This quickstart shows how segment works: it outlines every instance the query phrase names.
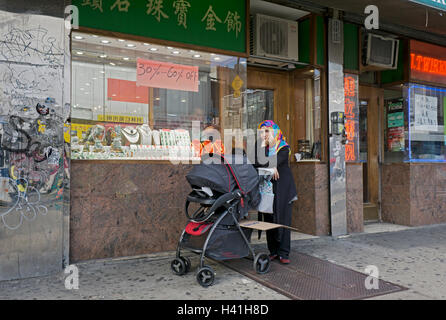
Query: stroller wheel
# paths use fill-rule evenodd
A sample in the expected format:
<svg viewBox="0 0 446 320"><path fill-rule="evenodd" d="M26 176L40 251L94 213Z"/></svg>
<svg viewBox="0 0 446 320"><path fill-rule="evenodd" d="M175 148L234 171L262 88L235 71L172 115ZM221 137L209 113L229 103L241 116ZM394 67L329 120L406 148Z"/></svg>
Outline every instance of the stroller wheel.
<svg viewBox="0 0 446 320"><path fill-rule="evenodd" d="M191 262L189 258L187 257L180 256L180 259L183 260L184 263L186 268L186 272L185 270L186 273L190 271L191 267Z"/></svg>
<svg viewBox="0 0 446 320"><path fill-rule="evenodd" d="M171 268L174 273L178 275L183 275L187 272L187 268L185 262L180 258L175 258L171 263Z"/></svg>
<svg viewBox="0 0 446 320"><path fill-rule="evenodd" d="M257 254L254 260L254 270L259 274L264 274L268 272L270 267L270 259L268 255L264 253L260 253L258 254Z"/></svg>
<svg viewBox="0 0 446 320"><path fill-rule="evenodd" d="M205 266L199 270L196 277L199 284L204 287L208 287L212 285L214 281L215 277L215 276L214 272L212 268L208 266Z"/></svg>

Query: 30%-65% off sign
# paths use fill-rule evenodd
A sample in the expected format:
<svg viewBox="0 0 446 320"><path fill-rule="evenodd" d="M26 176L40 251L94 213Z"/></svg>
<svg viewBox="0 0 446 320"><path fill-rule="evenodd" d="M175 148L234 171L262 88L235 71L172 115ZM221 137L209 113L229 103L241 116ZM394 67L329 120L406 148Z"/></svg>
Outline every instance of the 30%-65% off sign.
<svg viewBox="0 0 446 320"><path fill-rule="evenodd" d="M169 63L157 61L141 59L137 59L137 86L141 86L177 90L198 92L199 80L199 66L189 66Z"/></svg>

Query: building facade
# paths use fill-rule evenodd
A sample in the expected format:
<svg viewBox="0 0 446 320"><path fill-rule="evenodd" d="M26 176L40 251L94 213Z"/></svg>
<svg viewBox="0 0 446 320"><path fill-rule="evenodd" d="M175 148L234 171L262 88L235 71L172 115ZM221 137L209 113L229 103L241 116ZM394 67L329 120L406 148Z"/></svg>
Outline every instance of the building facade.
<svg viewBox="0 0 446 320"><path fill-rule="evenodd" d="M442 32L428 36L403 19L387 25L392 16L386 11L380 30L367 30L364 26L364 3L359 1L349 8L348 1L243 1L233 0L97 1L74 0L58 6L49 4L37 10L18 8L0 1L0 14L5 22L0 27L1 136L0 281L42 275L61 270L66 265L86 260L137 255L174 250L185 223L184 203L190 188L184 176L200 158L200 132L211 124L220 129L225 146L249 148L252 136L261 120L272 119L278 123L292 149L290 164L300 197L293 207L292 226L304 233L316 235L334 235L362 232L365 221L379 221L415 226L446 222L446 127L443 120L446 107L446 41ZM398 5L417 14L426 11L441 23L446 24L438 14L442 8L425 7L422 2L409 4L399 1ZM379 54L381 49L394 54Z"/></svg>

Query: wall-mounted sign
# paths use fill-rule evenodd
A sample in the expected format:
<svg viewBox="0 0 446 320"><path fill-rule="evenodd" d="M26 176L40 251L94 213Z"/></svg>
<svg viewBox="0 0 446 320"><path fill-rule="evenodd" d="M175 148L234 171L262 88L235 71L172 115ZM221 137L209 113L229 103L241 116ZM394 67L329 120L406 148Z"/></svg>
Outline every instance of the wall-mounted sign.
<svg viewBox="0 0 446 320"><path fill-rule="evenodd" d="M90 28L177 42L237 52L246 54L246 9L247 5L245 0L222 0L218 1L212 0L72 0L72 4L79 8L79 26Z"/></svg>
<svg viewBox="0 0 446 320"><path fill-rule="evenodd" d="M158 88L188 91L198 92L199 80L199 66L189 66L169 63L138 58L137 61L137 80L136 82L137 86L153 87Z"/></svg>
<svg viewBox="0 0 446 320"><path fill-rule="evenodd" d="M345 162L354 162L359 160L359 107L358 84L358 76L353 74L345 74L344 79L345 113L344 112L345 119L344 121L346 137L347 141L345 145Z"/></svg>
<svg viewBox="0 0 446 320"><path fill-rule="evenodd" d="M437 9L439 9L445 11L446 11L446 1L444 0L409 0L409 1L420 4Z"/></svg>
<svg viewBox="0 0 446 320"><path fill-rule="evenodd" d="M434 45L413 40L410 40L410 69L411 73L410 75L411 79L426 81L434 83L446 84L446 48Z"/></svg>

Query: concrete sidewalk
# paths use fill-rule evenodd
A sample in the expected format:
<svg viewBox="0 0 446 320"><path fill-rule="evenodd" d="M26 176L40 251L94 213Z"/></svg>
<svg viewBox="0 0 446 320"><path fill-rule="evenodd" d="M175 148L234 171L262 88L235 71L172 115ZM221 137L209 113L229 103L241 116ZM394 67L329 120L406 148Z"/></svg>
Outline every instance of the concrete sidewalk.
<svg viewBox="0 0 446 320"><path fill-rule="evenodd" d="M163 299L208 300L218 299L249 300L255 299L264 300L284 300L288 298L245 277L215 262L207 260L217 273L214 285L209 288L202 288L195 279L196 266L198 265L198 256L194 254L186 254L192 260L192 271L183 276L175 276L170 269L170 262L175 255L174 251L159 254L140 257L93 261L77 264L79 271L79 290L65 290L65 273L44 277L0 282L0 299ZM446 299L446 224L416 228L401 227L383 224L366 226L366 232L339 239L328 237L314 237L293 233L292 249L315 256L360 272L365 273L365 267L371 265L378 267L380 278L409 288L410 290L373 298L374 299ZM257 235L253 234L253 243L264 243L264 233L260 241L254 239ZM400 231L382 232L396 229Z"/></svg>

